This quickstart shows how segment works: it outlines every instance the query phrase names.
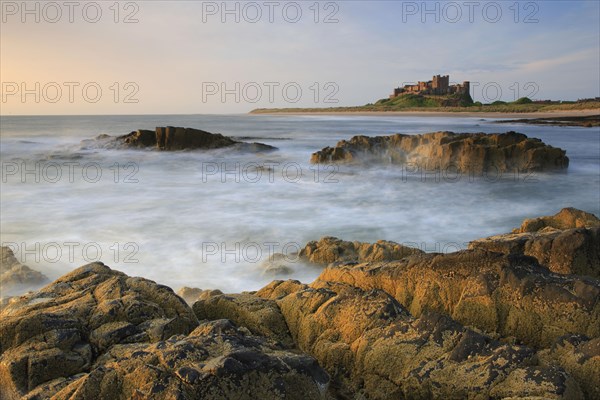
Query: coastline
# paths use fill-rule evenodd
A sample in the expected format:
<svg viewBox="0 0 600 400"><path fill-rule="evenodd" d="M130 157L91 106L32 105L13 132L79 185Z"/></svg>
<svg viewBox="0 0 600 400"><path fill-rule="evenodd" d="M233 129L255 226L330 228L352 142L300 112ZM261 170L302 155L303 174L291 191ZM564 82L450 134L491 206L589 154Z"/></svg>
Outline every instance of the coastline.
<svg viewBox="0 0 600 400"><path fill-rule="evenodd" d="M300 115L315 116L323 115L328 116L341 116L345 115L358 116L383 116L400 117L404 116L411 117L470 117L493 118L517 118L521 119L532 118L565 117L588 116L595 115L600 113L600 109L586 109L584 110L561 110L538 112L518 113L496 112L482 112L456 111L452 112L448 111L338 111L310 112L272 112L248 113L248 115L255 116L267 115L268 116L296 116Z"/></svg>

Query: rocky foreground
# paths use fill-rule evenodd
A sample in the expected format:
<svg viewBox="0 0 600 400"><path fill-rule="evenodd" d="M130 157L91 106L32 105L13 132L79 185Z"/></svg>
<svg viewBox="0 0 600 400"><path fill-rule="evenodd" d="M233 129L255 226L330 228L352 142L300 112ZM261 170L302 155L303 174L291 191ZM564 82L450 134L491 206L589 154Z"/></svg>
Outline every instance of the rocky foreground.
<svg viewBox="0 0 600 400"><path fill-rule="evenodd" d="M514 235L528 235L528 239L501 235L496 248L492 248L493 237L472 242L470 249L448 254L425 253L389 241L370 244L326 238L307 244L300 255L304 262L327 266L312 284L278 280L255 292L236 294L188 289L181 292L191 306L167 287L142 278L133 278L99 263L83 266L35 293L16 298L0 310L0 399L59 399L359 399L600 399L600 262L598 258L600 219L576 209L564 209L555 216L526 220Z"/></svg>
<svg viewBox="0 0 600 400"><path fill-rule="evenodd" d="M334 147L327 147L311 155L311 163L381 163L406 165L427 170L450 170L462 173L479 174L490 172L525 172L557 170L567 168L569 161L564 150L550 146L535 138L529 138L525 135L513 131L500 134L439 132L416 135L397 134L389 136L378 136L374 137L356 136L348 141L342 140Z"/></svg>
<svg viewBox="0 0 600 400"><path fill-rule="evenodd" d="M233 147L248 151L269 151L276 150L275 147L261 143L250 143L237 141L229 137L224 136L218 133L212 133L198 129L168 126L170 127L157 127L154 131L141 129L122 136L115 137L107 135L102 135L94 140L90 141L84 141L85 144L97 145L99 141L102 147L111 148L130 148L153 149L161 151L194 150L202 149L206 150Z"/></svg>

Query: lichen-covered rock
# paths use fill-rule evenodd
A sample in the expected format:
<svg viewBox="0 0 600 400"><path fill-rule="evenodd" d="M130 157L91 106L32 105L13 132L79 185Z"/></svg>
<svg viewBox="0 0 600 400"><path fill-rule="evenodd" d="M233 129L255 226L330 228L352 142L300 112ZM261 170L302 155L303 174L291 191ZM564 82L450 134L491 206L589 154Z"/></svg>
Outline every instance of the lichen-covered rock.
<svg viewBox="0 0 600 400"><path fill-rule="evenodd" d="M353 265L331 265L324 269L319 279L334 282L341 282L365 289L380 289L391 295L417 317L427 311L434 311L448 315L464 325L477 328L493 336L515 339L535 348L549 347L558 337L568 334L583 334L592 338L600 336L600 281L593 279L570 275L566 276L551 273L530 257L504 254L475 249L446 254L426 254L410 256L399 261Z"/></svg>
<svg viewBox="0 0 600 400"><path fill-rule="evenodd" d="M20 295L30 290L38 289L43 285L49 282L48 278L43 274L28 267L20 263L16 258L12 250L6 246L0 247L0 298L5 298Z"/></svg>
<svg viewBox="0 0 600 400"><path fill-rule="evenodd" d="M456 172L472 174L507 172L543 171L566 168L569 160L564 150L547 145L540 140L511 131L506 133L498 134L439 132L415 135L397 134L389 136L366 137L368 136L356 136L348 141L342 140L334 147L328 147L312 154L311 163L366 163L373 162L378 163L407 164L423 170L451 170Z"/></svg>
<svg viewBox="0 0 600 400"><path fill-rule="evenodd" d="M157 127L155 131L143 130L134 131L129 134L116 138L115 143L128 147L141 148L153 147L159 150L171 151L178 150L209 149L214 149L235 146L254 151L268 151L276 149L274 147L260 143L247 143L237 141L217 133L212 133L197 129L178 127Z"/></svg>
<svg viewBox="0 0 600 400"><path fill-rule="evenodd" d="M184 400L237 398L290 399L325 399L329 378L312 357L289 351L276 341L251 335L245 326L239 329L226 320L205 322L200 326L191 308L169 288L141 278L131 278L98 262L80 268L54 282L38 292L13 300L0 313L0 400L53 398L58 399L156 399L175 398ZM252 315L243 312L244 307L251 307L254 303L240 301L237 315L251 327L261 329ZM268 321L277 308L269 310L273 302L258 298L256 303L268 305L256 314Z"/></svg>
<svg viewBox="0 0 600 400"><path fill-rule="evenodd" d="M95 356L115 344L164 340L176 334L187 334L197 326L198 322L192 311L171 289L141 278L131 278L100 263L92 263L75 270L35 293L20 298L4 307L0 313L0 386L5 388L3 398L14 398L24 395L38 386L54 379L64 378L87 371L92 364Z"/></svg>
<svg viewBox="0 0 600 400"><path fill-rule="evenodd" d="M256 292L255 295L264 298L273 300L277 300L282 298L292 293L308 288L308 285L304 284L297 280L276 280Z"/></svg>
<svg viewBox="0 0 600 400"><path fill-rule="evenodd" d="M54 398L71 400L108 399L126 400L131 399L230 399L326 399L329 378L312 357L278 349L261 338L249 335L225 319L203 323L188 335L176 335L166 340L153 343L120 344L114 346L97 360L88 373L62 385L62 389L55 394Z"/></svg>
<svg viewBox="0 0 600 400"><path fill-rule="evenodd" d="M561 274L577 274L600 278L600 221L592 214L571 208L566 208L553 216L525 220L521 227L508 234L498 235L473 241L469 244L469 248L478 248L510 254L522 254L536 258L540 264L546 267L553 272Z"/></svg>
<svg viewBox="0 0 600 400"><path fill-rule="evenodd" d="M548 349L538 352L538 357L543 365L559 365L567 371L573 378L577 380L587 399L600 399L600 338L590 339L584 336L578 335L571 335L560 338Z"/></svg>
<svg viewBox="0 0 600 400"><path fill-rule="evenodd" d="M501 397L559 399L582 399L582 394L577 382L560 368L536 366L533 357L535 352L527 347L503 344L463 327L449 317L434 313L425 313L418 319L413 318L403 306L382 290L362 290L351 285L317 280L310 287L297 291L277 300L293 338L300 349L316 357L319 362L332 376L335 393L339 398L404 399L484 399Z"/></svg>
<svg viewBox="0 0 600 400"><path fill-rule="evenodd" d="M248 329L254 334L265 337L278 342L289 348L293 347L294 343L291 337L284 319L275 301L267 299L248 293L241 294L229 294L231 295L218 294L199 300L193 304L193 309L195 314L199 320L228 319L237 325L242 326Z"/></svg>

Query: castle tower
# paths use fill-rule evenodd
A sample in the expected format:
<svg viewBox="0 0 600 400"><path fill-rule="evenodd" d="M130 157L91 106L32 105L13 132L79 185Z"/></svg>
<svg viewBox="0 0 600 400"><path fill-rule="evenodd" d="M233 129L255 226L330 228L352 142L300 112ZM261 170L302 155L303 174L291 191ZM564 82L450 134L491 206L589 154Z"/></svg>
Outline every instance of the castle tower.
<svg viewBox="0 0 600 400"><path fill-rule="evenodd" d="M448 93L449 89L449 75L442 76L438 75L434 75L432 79L432 89L433 93L438 94L444 94Z"/></svg>
<svg viewBox="0 0 600 400"><path fill-rule="evenodd" d="M462 87L463 93L468 94L470 94L470 81L464 81Z"/></svg>

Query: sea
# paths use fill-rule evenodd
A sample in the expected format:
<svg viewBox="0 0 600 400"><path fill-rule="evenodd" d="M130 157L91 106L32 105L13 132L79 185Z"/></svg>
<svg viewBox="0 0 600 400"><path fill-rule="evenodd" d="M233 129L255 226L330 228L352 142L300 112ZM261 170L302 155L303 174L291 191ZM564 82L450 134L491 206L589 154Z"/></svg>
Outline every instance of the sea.
<svg viewBox="0 0 600 400"><path fill-rule="evenodd" d="M3 116L0 120L0 155L2 167L0 240L24 263L54 279L86 263L98 261L133 276L142 276L176 289L184 286L235 292L256 290L275 279L296 279L308 283L317 277L321 268L300 263L296 254L307 242L330 235L347 241L393 241L431 252L451 252L466 248L470 240L511 231L526 218L554 214L564 207L574 207L600 215L600 128L498 124L497 119L472 117L281 115L147 115L139 116ZM449 171L425 171L412 166L380 164L356 166L338 165L312 165L309 161L312 153L357 135L415 134L438 131L498 133L513 130L542 140L547 144L565 149L571 162L567 171L531 173L490 171L483 178ZM168 152L106 148L100 145L99 135L122 135L138 129L153 129L158 126L179 126L196 128L250 142L261 142L278 148L271 152L249 152L236 149ZM268 260L276 253L283 253L288 269L270 269Z"/></svg>

